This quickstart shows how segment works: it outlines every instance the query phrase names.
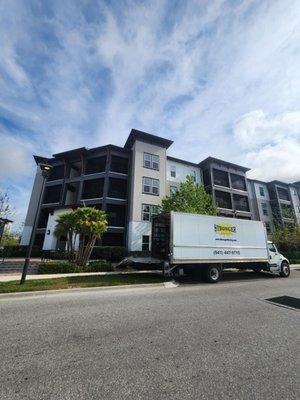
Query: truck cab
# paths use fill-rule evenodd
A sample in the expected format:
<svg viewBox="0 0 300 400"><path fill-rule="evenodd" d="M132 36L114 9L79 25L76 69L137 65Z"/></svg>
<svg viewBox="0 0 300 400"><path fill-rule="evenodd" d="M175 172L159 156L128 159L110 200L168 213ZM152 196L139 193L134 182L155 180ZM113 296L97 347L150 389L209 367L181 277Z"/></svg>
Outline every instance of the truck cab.
<svg viewBox="0 0 300 400"><path fill-rule="evenodd" d="M270 272L278 273L283 277L288 277L290 274L289 260L282 255L278 250L276 246L272 241L268 241L267 243L269 256L269 262Z"/></svg>

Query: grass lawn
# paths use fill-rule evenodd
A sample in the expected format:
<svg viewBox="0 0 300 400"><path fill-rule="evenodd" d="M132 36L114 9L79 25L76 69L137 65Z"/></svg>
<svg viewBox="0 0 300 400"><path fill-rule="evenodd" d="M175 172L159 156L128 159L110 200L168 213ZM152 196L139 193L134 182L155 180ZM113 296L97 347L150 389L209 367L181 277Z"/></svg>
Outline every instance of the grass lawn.
<svg viewBox="0 0 300 400"><path fill-rule="evenodd" d="M24 285L20 285L20 281L16 281L0 282L0 293L21 292L45 290L92 287L110 286L157 283L168 281L169 279L157 274L141 274L138 273L134 274L106 275L79 276L38 280L27 280Z"/></svg>

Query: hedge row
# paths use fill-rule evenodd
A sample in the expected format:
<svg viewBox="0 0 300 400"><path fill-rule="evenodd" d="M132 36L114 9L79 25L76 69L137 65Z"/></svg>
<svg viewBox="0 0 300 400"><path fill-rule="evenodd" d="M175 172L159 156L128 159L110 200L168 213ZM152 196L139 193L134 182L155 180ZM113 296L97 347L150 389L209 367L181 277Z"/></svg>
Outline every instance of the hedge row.
<svg viewBox="0 0 300 400"><path fill-rule="evenodd" d="M117 246L95 246L91 255L91 259L101 259L113 262L118 262L125 258L127 254L125 247ZM66 251L58 250L51 251L45 250L40 250L38 247L34 246L32 252L31 257L41 257L42 259L63 260L67 260L68 258ZM8 246L4 248L4 257L25 257L27 248L27 246Z"/></svg>
<svg viewBox="0 0 300 400"><path fill-rule="evenodd" d="M43 274L69 273L82 272L104 272L113 271L113 268L110 262L102 261L97 261L91 262L83 269L72 263L65 261L53 261L49 262L45 262L38 265L38 273Z"/></svg>
<svg viewBox="0 0 300 400"><path fill-rule="evenodd" d="M293 264L300 264L300 251L296 251L290 252L286 251L282 251L282 254L289 259L290 263Z"/></svg>

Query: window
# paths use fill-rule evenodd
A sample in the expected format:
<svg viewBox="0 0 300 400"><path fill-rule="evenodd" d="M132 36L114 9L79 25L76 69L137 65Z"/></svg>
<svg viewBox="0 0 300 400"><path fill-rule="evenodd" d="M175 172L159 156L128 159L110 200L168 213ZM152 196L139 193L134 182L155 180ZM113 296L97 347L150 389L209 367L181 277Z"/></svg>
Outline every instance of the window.
<svg viewBox="0 0 300 400"><path fill-rule="evenodd" d="M144 167L156 170L159 170L159 156L148 153L144 153L144 161L143 163Z"/></svg>
<svg viewBox="0 0 300 400"><path fill-rule="evenodd" d="M271 233L271 229L270 224L269 222L265 222L265 224L266 230L268 234Z"/></svg>
<svg viewBox="0 0 300 400"><path fill-rule="evenodd" d="M149 235L142 235L142 251L149 251L150 237Z"/></svg>
<svg viewBox="0 0 300 400"><path fill-rule="evenodd" d="M259 186L259 190L260 196L264 197L265 195L264 188L261 186Z"/></svg>
<svg viewBox="0 0 300 400"><path fill-rule="evenodd" d="M235 207L236 210L240 211L244 211L248 212L250 211L249 206L248 198L249 197L240 195L234 194L233 195L233 199Z"/></svg>
<svg viewBox="0 0 300 400"><path fill-rule="evenodd" d="M243 176L235 174L231 174L231 180L232 188L237 190L246 191L246 184L245 179Z"/></svg>
<svg viewBox="0 0 300 400"><path fill-rule="evenodd" d="M219 208L233 209L232 208L231 196L230 193L221 191L215 190L215 200Z"/></svg>
<svg viewBox="0 0 300 400"><path fill-rule="evenodd" d="M214 184L220 186L229 187L229 177L227 172L225 171L214 169L213 170L213 178Z"/></svg>
<svg viewBox="0 0 300 400"><path fill-rule="evenodd" d="M263 215L268 216L268 210L267 203L261 203L261 204Z"/></svg>
<svg viewBox="0 0 300 400"><path fill-rule="evenodd" d="M143 193L147 194L158 195L159 195L159 181L160 180L151 178L143 177Z"/></svg>
<svg viewBox="0 0 300 400"><path fill-rule="evenodd" d="M170 195L174 195L172 194L176 193L177 189L178 190L177 186L170 186Z"/></svg>
<svg viewBox="0 0 300 400"><path fill-rule="evenodd" d="M191 174L190 174L192 177L195 183L196 181L196 171L195 170L191 170Z"/></svg>
<svg viewBox="0 0 300 400"><path fill-rule="evenodd" d="M170 167L170 173L171 177L176 178L176 166L172 165Z"/></svg>
<svg viewBox="0 0 300 400"><path fill-rule="evenodd" d="M279 199L287 201L290 201L289 194L288 195L288 190L284 188L278 187L277 186L277 190Z"/></svg>
<svg viewBox="0 0 300 400"><path fill-rule="evenodd" d="M157 214L158 212L158 206L154 205L144 204L142 204L142 220L145 221L151 221L151 218L152 216Z"/></svg>
<svg viewBox="0 0 300 400"><path fill-rule="evenodd" d="M276 249L273 243L268 243L268 248L270 252L272 252L276 253Z"/></svg>

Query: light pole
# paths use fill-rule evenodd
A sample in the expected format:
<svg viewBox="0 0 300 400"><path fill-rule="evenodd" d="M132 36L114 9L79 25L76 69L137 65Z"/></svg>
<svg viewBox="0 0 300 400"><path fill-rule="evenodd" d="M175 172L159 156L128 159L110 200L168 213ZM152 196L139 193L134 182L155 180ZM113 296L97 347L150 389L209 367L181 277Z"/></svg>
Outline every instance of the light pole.
<svg viewBox="0 0 300 400"><path fill-rule="evenodd" d="M39 165L43 179L40 193L36 212L35 214L34 221L30 237L29 245L28 246L25 261L24 263L22 275L20 283L21 284L25 283L28 268L30 261L31 254L34 242L36 230L39 218L41 205L42 203L44 192L46 179L50 176L53 168L51 165L41 163Z"/></svg>

